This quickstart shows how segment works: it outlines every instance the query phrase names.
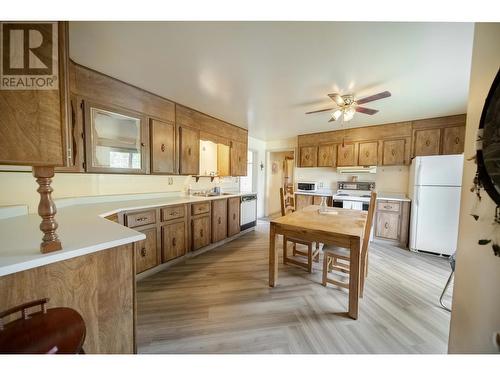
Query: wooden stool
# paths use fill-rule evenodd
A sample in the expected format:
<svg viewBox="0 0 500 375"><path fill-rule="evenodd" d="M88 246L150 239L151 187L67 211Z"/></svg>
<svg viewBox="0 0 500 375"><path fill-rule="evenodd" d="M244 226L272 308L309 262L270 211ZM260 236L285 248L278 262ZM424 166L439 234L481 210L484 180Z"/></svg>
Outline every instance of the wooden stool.
<svg viewBox="0 0 500 375"><path fill-rule="evenodd" d="M50 300L46 298L14 307L0 313L0 353L37 354L51 354L62 353L71 354L84 353L82 347L85 339L86 331L85 324L80 314L73 309L60 307L47 309L45 305ZM21 311L22 317L4 325L3 319L8 316ZM28 314L28 309L37 306L41 306L41 311L30 314Z"/></svg>

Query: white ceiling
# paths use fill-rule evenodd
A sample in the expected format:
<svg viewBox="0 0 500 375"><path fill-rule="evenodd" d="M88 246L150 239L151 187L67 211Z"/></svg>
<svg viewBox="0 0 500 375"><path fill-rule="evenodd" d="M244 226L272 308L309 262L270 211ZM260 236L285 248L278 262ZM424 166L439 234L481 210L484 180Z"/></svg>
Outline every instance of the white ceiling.
<svg viewBox="0 0 500 375"><path fill-rule="evenodd" d="M391 91L392 97L365 105L381 111L373 117L357 113L348 126L362 126L463 113L466 109L473 36L473 23L272 22L70 22L70 55L77 62L232 123L248 128L251 136L265 140L276 140L302 134L339 128L340 123L328 123L329 113L305 115L306 111L325 108L333 103L326 95L333 92L354 93L358 98L386 90Z"/></svg>

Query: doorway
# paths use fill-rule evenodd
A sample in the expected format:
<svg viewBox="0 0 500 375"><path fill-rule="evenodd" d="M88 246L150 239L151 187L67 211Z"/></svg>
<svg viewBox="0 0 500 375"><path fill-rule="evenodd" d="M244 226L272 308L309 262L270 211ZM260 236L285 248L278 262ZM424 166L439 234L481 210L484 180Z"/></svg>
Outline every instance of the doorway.
<svg viewBox="0 0 500 375"><path fill-rule="evenodd" d="M268 216L277 216L281 215L280 198L279 189L284 188L286 205L293 206L294 186L294 173L295 165L294 150L287 150L285 151L277 151L269 152L269 166L267 175L266 214Z"/></svg>

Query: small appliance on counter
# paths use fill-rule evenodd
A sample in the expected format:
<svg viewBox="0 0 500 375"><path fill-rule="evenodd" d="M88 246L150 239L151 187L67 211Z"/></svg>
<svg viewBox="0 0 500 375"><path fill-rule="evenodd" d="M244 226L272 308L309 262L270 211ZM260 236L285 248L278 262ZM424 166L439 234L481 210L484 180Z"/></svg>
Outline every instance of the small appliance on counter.
<svg viewBox="0 0 500 375"><path fill-rule="evenodd" d="M245 194L241 196L240 201L240 230L244 230L256 226L257 210L257 195L253 193L248 193L250 194Z"/></svg>
<svg viewBox="0 0 500 375"><path fill-rule="evenodd" d="M315 192L318 190L318 184L317 182L305 181L303 182L297 182L297 185L296 192L306 192L310 193Z"/></svg>

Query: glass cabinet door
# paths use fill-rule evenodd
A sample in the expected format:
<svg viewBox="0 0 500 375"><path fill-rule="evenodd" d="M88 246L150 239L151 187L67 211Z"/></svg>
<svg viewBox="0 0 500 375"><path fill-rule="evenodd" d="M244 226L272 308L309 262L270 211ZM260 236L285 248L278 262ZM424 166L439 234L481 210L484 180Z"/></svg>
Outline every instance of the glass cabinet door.
<svg viewBox="0 0 500 375"><path fill-rule="evenodd" d="M120 112L89 104L88 103L86 113L86 133L87 171L94 172L129 173L146 173L145 148L145 138L143 120L141 116L132 113L121 111Z"/></svg>

